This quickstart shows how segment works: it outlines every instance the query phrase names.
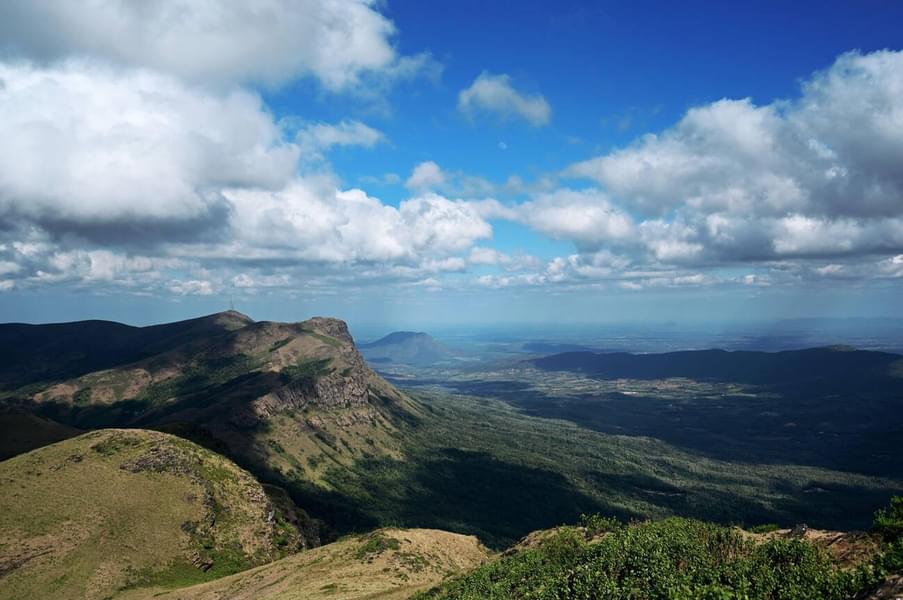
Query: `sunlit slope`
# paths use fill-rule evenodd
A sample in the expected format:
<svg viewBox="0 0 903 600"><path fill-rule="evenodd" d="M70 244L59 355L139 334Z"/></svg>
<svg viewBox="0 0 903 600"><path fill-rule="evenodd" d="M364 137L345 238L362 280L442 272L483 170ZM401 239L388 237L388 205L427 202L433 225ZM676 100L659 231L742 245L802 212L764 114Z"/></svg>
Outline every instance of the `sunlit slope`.
<svg viewBox="0 0 903 600"><path fill-rule="evenodd" d="M140 359L60 380L21 357L17 369L7 369L7 404L50 420L83 429L124 426L163 429L198 441L275 477L318 481L325 468L367 456L399 456L402 429L418 415L418 406L371 370L358 352L344 321L319 317L298 323L254 322L238 313L229 312L154 328L125 328L104 322L63 324L50 330L15 325L6 333L29 347L57 349L62 345L51 341L53 330L68 340L72 326L85 338L103 337L110 328L120 333L110 336L116 344L131 347L116 336L153 341L143 347ZM45 373L51 378L35 382L35 373ZM40 363L44 360L35 352L30 361ZM101 329L92 333L92 323ZM132 350L123 356L134 357Z"/></svg>
<svg viewBox="0 0 903 600"><path fill-rule="evenodd" d="M134 600L154 598L169 600L240 600L391 599L407 598L418 591L435 585L449 576L463 573L487 561L490 556L474 537L427 529L385 529L361 536L353 536L313 550L300 553L261 567L215 581L165 593L155 588L131 591L122 597Z"/></svg>
<svg viewBox="0 0 903 600"><path fill-rule="evenodd" d="M226 459L192 443L164 433L139 430L101 430L51 445L0 463L0 598L106 598L125 587L157 583L176 585L212 579L274 559L318 542L302 511L292 510L274 490L272 501L259 482Z"/></svg>

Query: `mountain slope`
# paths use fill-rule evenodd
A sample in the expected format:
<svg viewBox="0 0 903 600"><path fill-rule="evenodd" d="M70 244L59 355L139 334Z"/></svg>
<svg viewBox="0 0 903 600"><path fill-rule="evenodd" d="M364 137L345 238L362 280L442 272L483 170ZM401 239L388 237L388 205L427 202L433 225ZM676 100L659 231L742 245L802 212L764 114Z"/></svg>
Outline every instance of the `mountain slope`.
<svg viewBox="0 0 903 600"><path fill-rule="evenodd" d="M57 423L76 428L135 427L166 431L194 441L229 457L265 482L286 488L294 499L341 531L377 525L369 517L336 513L338 506L324 477L328 471L346 470L358 461L383 458L402 459L405 435L422 418L423 408L373 372L358 351L344 321L319 317L298 323L254 322L236 313L224 313L164 326L166 336L157 336L159 351L131 362L65 379L36 380L27 376L22 387L12 383L0 405L41 418L33 423ZM20 372L44 372L21 359ZM30 358L35 363L45 360L37 353Z"/></svg>
<svg viewBox="0 0 903 600"><path fill-rule="evenodd" d="M0 324L0 392L13 390L32 383L76 377L83 374L125 364L187 344L198 338L208 338L240 328L251 322L251 318L234 311L228 311L185 321L145 327L135 327L108 321L87 321L40 325L18 324Z"/></svg>
<svg viewBox="0 0 903 600"><path fill-rule="evenodd" d="M225 597L234 600L310 600L318 598L343 599L400 599L410 597L413 593L440 583L447 576L465 572L487 561L490 555L473 536L465 536L438 530L416 529L383 529L366 535L351 537L219 580L165 593L155 588L136 590L121 597L133 600L151 598L189 600L217 600Z"/></svg>
<svg viewBox="0 0 903 600"><path fill-rule="evenodd" d="M143 346L142 354L158 351L135 361L65 379L33 380L34 373L48 374L20 358L17 370L7 370L6 377L28 372L21 381L25 385L10 393L7 403L57 422L85 429L118 426L162 428L203 441L249 464L258 464L313 481L327 464L346 463L365 454L398 456L397 430L416 417L418 406L370 370L357 350L344 322L319 317L300 323L253 322L236 313L225 313L154 328L127 328L135 338L156 343ZM46 329L37 329L35 340L18 339L30 347L45 347ZM38 354L32 354L32 362L45 360ZM102 324L99 329L105 334L111 324ZM75 328L83 334L87 325L83 323Z"/></svg>
<svg viewBox="0 0 903 600"><path fill-rule="evenodd" d="M226 459L185 440L159 432L136 430L101 430L51 445L0 463L0 479L4 492L0 497L0 598L106 598L119 590L133 585L188 583L211 579L275 559L289 552L317 544L316 525L274 488L269 493L250 475Z"/></svg>
<svg viewBox="0 0 903 600"><path fill-rule="evenodd" d="M391 362L416 365L426 365L451 358L452 354L450 350L425 333L419 332L400 331L391 333L378 340L360 346L361 351L367 359L373 362Z"/></svg>
<svg viewBox="0 0 903 600"><path fill-rule="evenodd" d="M0 461L80 434L80 430L19 410L0 410L0 457Z"/></svg>

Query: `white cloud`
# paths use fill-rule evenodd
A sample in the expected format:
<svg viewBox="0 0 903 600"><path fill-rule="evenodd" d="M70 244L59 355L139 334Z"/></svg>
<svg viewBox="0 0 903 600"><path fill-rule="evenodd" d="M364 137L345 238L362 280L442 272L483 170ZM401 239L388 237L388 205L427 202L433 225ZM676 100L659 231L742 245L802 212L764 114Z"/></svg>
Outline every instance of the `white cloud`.
<svg viewBox="0 0 903 600"><path fill-rule="evenodd" d="M432 161L424 161L415 166L405 184L406 187L413 190L427 190L436 188L445 184L446 176L438 164Z"/></svg>
<svg viewBox="0 0 903 600"><path fill-rule="evenodd" d="M535 199L519 205L517 209L518 219L538 231L554 237L570 239L581 246L596 246L606 243L622 243L635 235L635 226L630 216L615 207L608 199L606 195L596 190L577 190L561 189L553 192L540 194Z"/></svg>
<svg viewBox="0 0 903 600"><path fill-rule="evenodd" d="M353 120L344 120L336 124L318 123L307 125L297 133L297 139L302 145L324 150L337 146L350 146L373 147L378 143L384 141L385 137L383 133L359 121Z"/></svg>
<svg viewBox="0 0 903 600"><path fill-rule="evenodd" d="M229 85L255 82L276 85L311 74L330 90L342 90L358 85L369 73L401 78L429 66L428 56L400 57L391 42L396 26L378 11L378 3L373 0L260 0L250 3L222 1L165 0L150 2L111 2L104 0L89 0L76 4L46 0L14 0L0 4L0 37L8 50L39 60L84 56L102 58L122 65L153 69L189 80Z"/></svg>
<svg viewBox="0 0 903 600"><path fill-rule="evenodd" d="M483 71L470 86L459 93L458 100L458 107L461 112L470 115L477 111L485 111L493 113L505 119L514 118L521 118L534 127L546 125L551 117L551 107L541 94L526 94L519 92L513 87L510 76L505 74L495 75Z"/></svg>
<svg viewBox="0 0 903 600"><path fill-rule="evenodd" d="M692 109L674 126L661 133L644 136L626 148L572 165L564 174L594 180L609 194L610 202L636 217L646 253L659 262L711 264L847 256L870 262L873 255L897 255L903 248L903 63L903 52L882 51L868 54L853 52L841 55L833 65L804 81L800 98L756 107L750 99L718 101ZM580 243L589 237L582 229L567 236ZM604 237L607 223L593 227Z"/></svg>
<svg viewBox="0 0 903 600"><path fill-rule="evenodd" d="M205 296L214 294L216 291L212 282L205 280L190 280L186 281L178 281L172 282L169 286L170 291L178 295L194 295Z"/></svg>
<svg viewBox="0 0 903 600"><path fill-rule="evenodd" d="M234 256L284 258L333 262L419 260L466 250L476 241L491 237L492 228L469 203L447 199L435 194L428 194L403 201L398 208L386 205L358 189L338 191L329 180L298 179L286 188L277 192L252 190L225 190L224 194L234 208L233 224L237 246L222 251Z"/></svg>
<svg viewBox="0 0 903 600"><path fill-rule="evenodd" d="M0 178L0 216L37 221L54 228L94 232L105 223L121 223L138 220L162 223L212 220L223 208L218 189L227 186L280 187L294 174L300 149L282 140L280 132L256 95L239 91L220 94L199 91L170 78L147 72L120 73L89 62L71 62L48 69L0 63Z"/></svg>

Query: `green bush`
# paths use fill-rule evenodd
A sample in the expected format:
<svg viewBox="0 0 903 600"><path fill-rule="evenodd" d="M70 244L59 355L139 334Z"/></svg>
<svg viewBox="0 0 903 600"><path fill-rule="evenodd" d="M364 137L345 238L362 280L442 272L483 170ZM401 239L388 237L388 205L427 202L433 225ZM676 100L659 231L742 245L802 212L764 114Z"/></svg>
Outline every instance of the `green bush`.
<svg viewBox="0 0 903 600"><path fill-rule="evenodd" d="M595 543L588 543L572 531L564 530L539 547L504 557L418 596L419 600L458 599L606 600L629 598L648 600L705 600L738 599L799 600L813 598L828 600L849 598L874 583L867 569L846 572L835 568L826 554L812 544L801 540L773 540L760 544L747 541L735 530L687 519L672 518L661 521L640 523L619 527Z"/></svg>
<svg viewBox="0 0 903 600"><path fill-rule="evenodd" d="M591 515L581 514L580 519L580 524L585 530L587 539L590 539L600 534L610 532L616 531L623 526L619 520L613 517L607 517L596 513Z"/></svg>
<svg viewBox="0 0 903 600"><path fill-rule="evenodd" d="M874 518L873 530L880 535L884 544L883 551L884 555L880 565L887 571L896 573L903 572L903 497L896 496L891 499L890 505L877 511Z"/></svg>

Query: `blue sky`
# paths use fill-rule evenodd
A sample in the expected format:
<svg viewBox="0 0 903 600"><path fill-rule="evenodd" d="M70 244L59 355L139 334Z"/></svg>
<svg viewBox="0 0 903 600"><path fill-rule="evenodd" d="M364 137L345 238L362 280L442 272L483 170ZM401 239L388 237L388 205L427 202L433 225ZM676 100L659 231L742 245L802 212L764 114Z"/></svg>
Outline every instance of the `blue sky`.
<svg viewBox="0 0 903 600"><path fill-rule="evenodd" d="M93 0L74 13L63 4L10 1L0 13L0 320L49 321L104 317L144 324L227 308L230 300L253 317L292 320L325 313L375 327L452 324L774 319L813 316L897 316L903 268L903 7L899 2L739 3L693 2L297 2L221 3L161 2L148 7Z"/></svg>

